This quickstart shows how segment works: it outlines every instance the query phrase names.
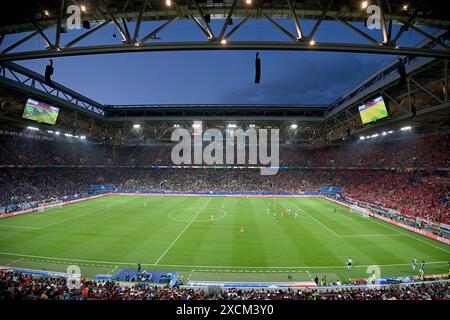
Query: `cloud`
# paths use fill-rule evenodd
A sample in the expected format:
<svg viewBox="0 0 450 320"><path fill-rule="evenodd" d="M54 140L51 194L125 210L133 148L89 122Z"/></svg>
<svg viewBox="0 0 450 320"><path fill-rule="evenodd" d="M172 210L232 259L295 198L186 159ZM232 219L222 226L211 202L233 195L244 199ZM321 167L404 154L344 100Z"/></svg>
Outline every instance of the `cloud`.
<svg viewBox="0 0 450 320"><path fill-rule="evenodd" d="M384 56L337 55L323 54L315 56L301 57L280 63L276 67L278 72L273 72L272 67L264 63L264 56L262 62L262 79L260 85L252 84L242 88L231 87L218 98L220 103L279 104L328 104L345 94L372 74L391 58Z"/></svg>

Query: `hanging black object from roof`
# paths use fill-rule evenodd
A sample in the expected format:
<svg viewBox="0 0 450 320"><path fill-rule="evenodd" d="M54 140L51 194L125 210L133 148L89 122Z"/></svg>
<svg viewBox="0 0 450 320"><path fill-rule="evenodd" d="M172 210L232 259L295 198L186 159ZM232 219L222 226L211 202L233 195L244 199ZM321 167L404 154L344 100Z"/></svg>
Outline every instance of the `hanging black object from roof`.
<svg viewBox="0 0 450 320"><path fill-rule="evenodd" d="M256 53L255 64L255 83L258 84L260 83L261 73L261 59L259 57L259 52Z"/></svg>
<svg viewBox="0 0 450 320"><path fill-rule="evenodd" d="M46 66L45 73L45 81L49 86L53 86L53 81L52 83L51 76L52 76L54 71L53 64L53 60L49 59L50 63Z"/></svg>
<svg viewBox="0 0 450 320"><path fill-rule="evenodd" d="M407 75L406 74L406 70L405 63L402 58L398 58L399 62L397 66L397 70L400 76L400 84L399 82L400 87L404 87L404 86L406 83L406 79Z"/></svg>

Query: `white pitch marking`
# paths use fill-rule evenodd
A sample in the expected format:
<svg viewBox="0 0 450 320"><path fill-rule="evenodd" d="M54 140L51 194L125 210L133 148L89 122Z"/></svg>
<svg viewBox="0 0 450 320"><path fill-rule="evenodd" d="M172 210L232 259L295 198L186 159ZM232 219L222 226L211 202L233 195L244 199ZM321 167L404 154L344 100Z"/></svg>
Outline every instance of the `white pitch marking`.
<svg viewBox="0 0 450 320"><path fill-rule="evenodd" d="M321 225L333 234L338 237L342 237L340 235L335 232L327 226L309 214L304 210L299 207L295 204L293 204L295 207L307 215Z"/></svg>
<svg viewBox="0 0 450 320"><path fill-rule="evenodd" d="M176 242L189 227L193 222L207 206L211 200L213 198L209 198L207 202L205 204L190 221L180 233L177 237L164 252L157 260L154 264L155 265L157 265L159 262L166 254L172 247Z"/></svg>
<svg viewBox="0 0 450 320"><path fill-rule="evenodd" d="M22 254L18 254L5 252L0 252L0 255L15 256L21 257L34 258L38 261L47 262L51 259L54 260L61 260L67 262L75 262L96 263L100 263L114 265L134 265L136 262L98 261L94 260L74 259L54 257L40 256ZM301 267L295 266L264 267L254 266L250 266L244 268L248 269L293 269L326 269L347 268L347 266L305 266ZM213 266L191 265L184 265L162 264L157 265L163 267L177 267L200 268L204 269L207 268L216 268L229 269L232 271L237 271L232 268L243 268L241 265L240 267L234 266ZM404 264L390 264L378 265L382 267L410 266L409 262ZM449 261L436 261L432 262L427 262L427 265L434 264L447 264ZM371 265L357 265L353 268L366 268ZM142 263L143 266L155 266L155 264Z"/></svg>

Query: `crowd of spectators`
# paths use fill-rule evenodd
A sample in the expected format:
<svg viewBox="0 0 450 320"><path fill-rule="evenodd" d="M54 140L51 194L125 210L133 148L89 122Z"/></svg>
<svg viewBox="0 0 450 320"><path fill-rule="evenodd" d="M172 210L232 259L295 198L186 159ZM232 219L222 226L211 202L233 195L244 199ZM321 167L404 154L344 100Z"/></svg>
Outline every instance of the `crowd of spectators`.
<svg viewBox="0 0 450 320"><path fill-rule="evenodd" d="M116 191L125 192L263 192L281 193L317 191L321 186L342 188L342 195L360 201L398 211L405 215L418 217L439 222L449 223L450 209L449 187L440 183L448 179L447 174L386 171L348 170L281 170L277 175L262 176L258 170L196 169L149 169L123 168L119 170L108 168L5 168L0 170L0 207L13 204L36 201L42 201L90 193L89 185L115 184Z"/></svg>
<svg viewBox="0 0 450 320"><path fill-rule="evenodd" d="M395 139L375 139L345 143L341 145L280 145L280 164L289 166L310 167L360 167L364 168L383 167L389 168L400 167L446 168L450 167L450 134L433 134L433 135L406 137ZM37 135L0 135L0 144L2 148L0 155L0 165L111 165L134 166L167 165L172 163L170 156L174 144L144 144L124 145L97 143L73 139L69 140L65 137L52 137Z"/></svg>
<svg viewBox="0 0 450 320"><path fill-rule="evenodd" d="M416 284L378 288L362 287L344 287L318 290L308 289L286 290L248 289L243 290L231 288L223 288L215 292L209 292L208 290L185 287L179 287L157 286L141 283L123 285L119 283L110 281L92 281L82 280L78 288L69 287L65 278L52 278L44 277L36 278L30 275L5 271L0 271L0 300L7 300L11 299L18 300L450 300L449 282L420 283Z"/></svg>
<svg viewBox="0 0 450 320"><path fill-rule="evenodd" d="M317 191L320 186L341 186L343 195L361 201L396 210L405 215L419 217L438 222L449 223L449 191L450 179L448 171L437 172L432 170L411 171L406 168L418 164L448 167L449 151L448 135L439 134L404 140L367 144L370 148L361 143L348 143L339 147L324 146L320 147L308 146L300 147L284 146L280 153L286 162L309 168L282 170L274 176L261 176L259 170L193 169L153 169L141 167L130 168L126 166L162 163L171 154L168 146L111 146L81 142L63 143L53 140L12 135L1 135L0 170L0 209L9 205L54 199L89 193L89 184L114 184L119 191L209 192L300 192ZM390 167L400 164L404 167L394 170L386 170L386 166ZM384 170L367 170L383 166Z"/></svg>

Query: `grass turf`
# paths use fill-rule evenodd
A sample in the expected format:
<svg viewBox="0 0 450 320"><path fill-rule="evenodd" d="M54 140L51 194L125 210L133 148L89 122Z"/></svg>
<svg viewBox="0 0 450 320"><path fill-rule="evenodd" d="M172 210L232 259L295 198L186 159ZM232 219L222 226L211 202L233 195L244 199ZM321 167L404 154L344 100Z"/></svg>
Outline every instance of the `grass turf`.
<svg viewBox="0 0 450 320"><path fill-rule="evenodd" d="M364 218L346 208L320 198L240 198L218 197L165 197L113 196L95 199L35 213L0 220L0 265L4 265L58 271L65 271L68 265L79 265L84 277L93 277L96 273L111 274L121 268L135 268L137 261L141 260L143 269L159 269L177 271L193 280L248 281L300 281L326 275L329 280L368 277L367 268L371 265L378 265L382 276L418 274L409 266L413 258L426 262L426 273L448 273L449 246L372 218ZM350 255L355 263L352 271L347 270L345 263ZM247 229L243 234L239 230L242 225ZM285 213L283 208L292 210L290 215Z"/></svg>

